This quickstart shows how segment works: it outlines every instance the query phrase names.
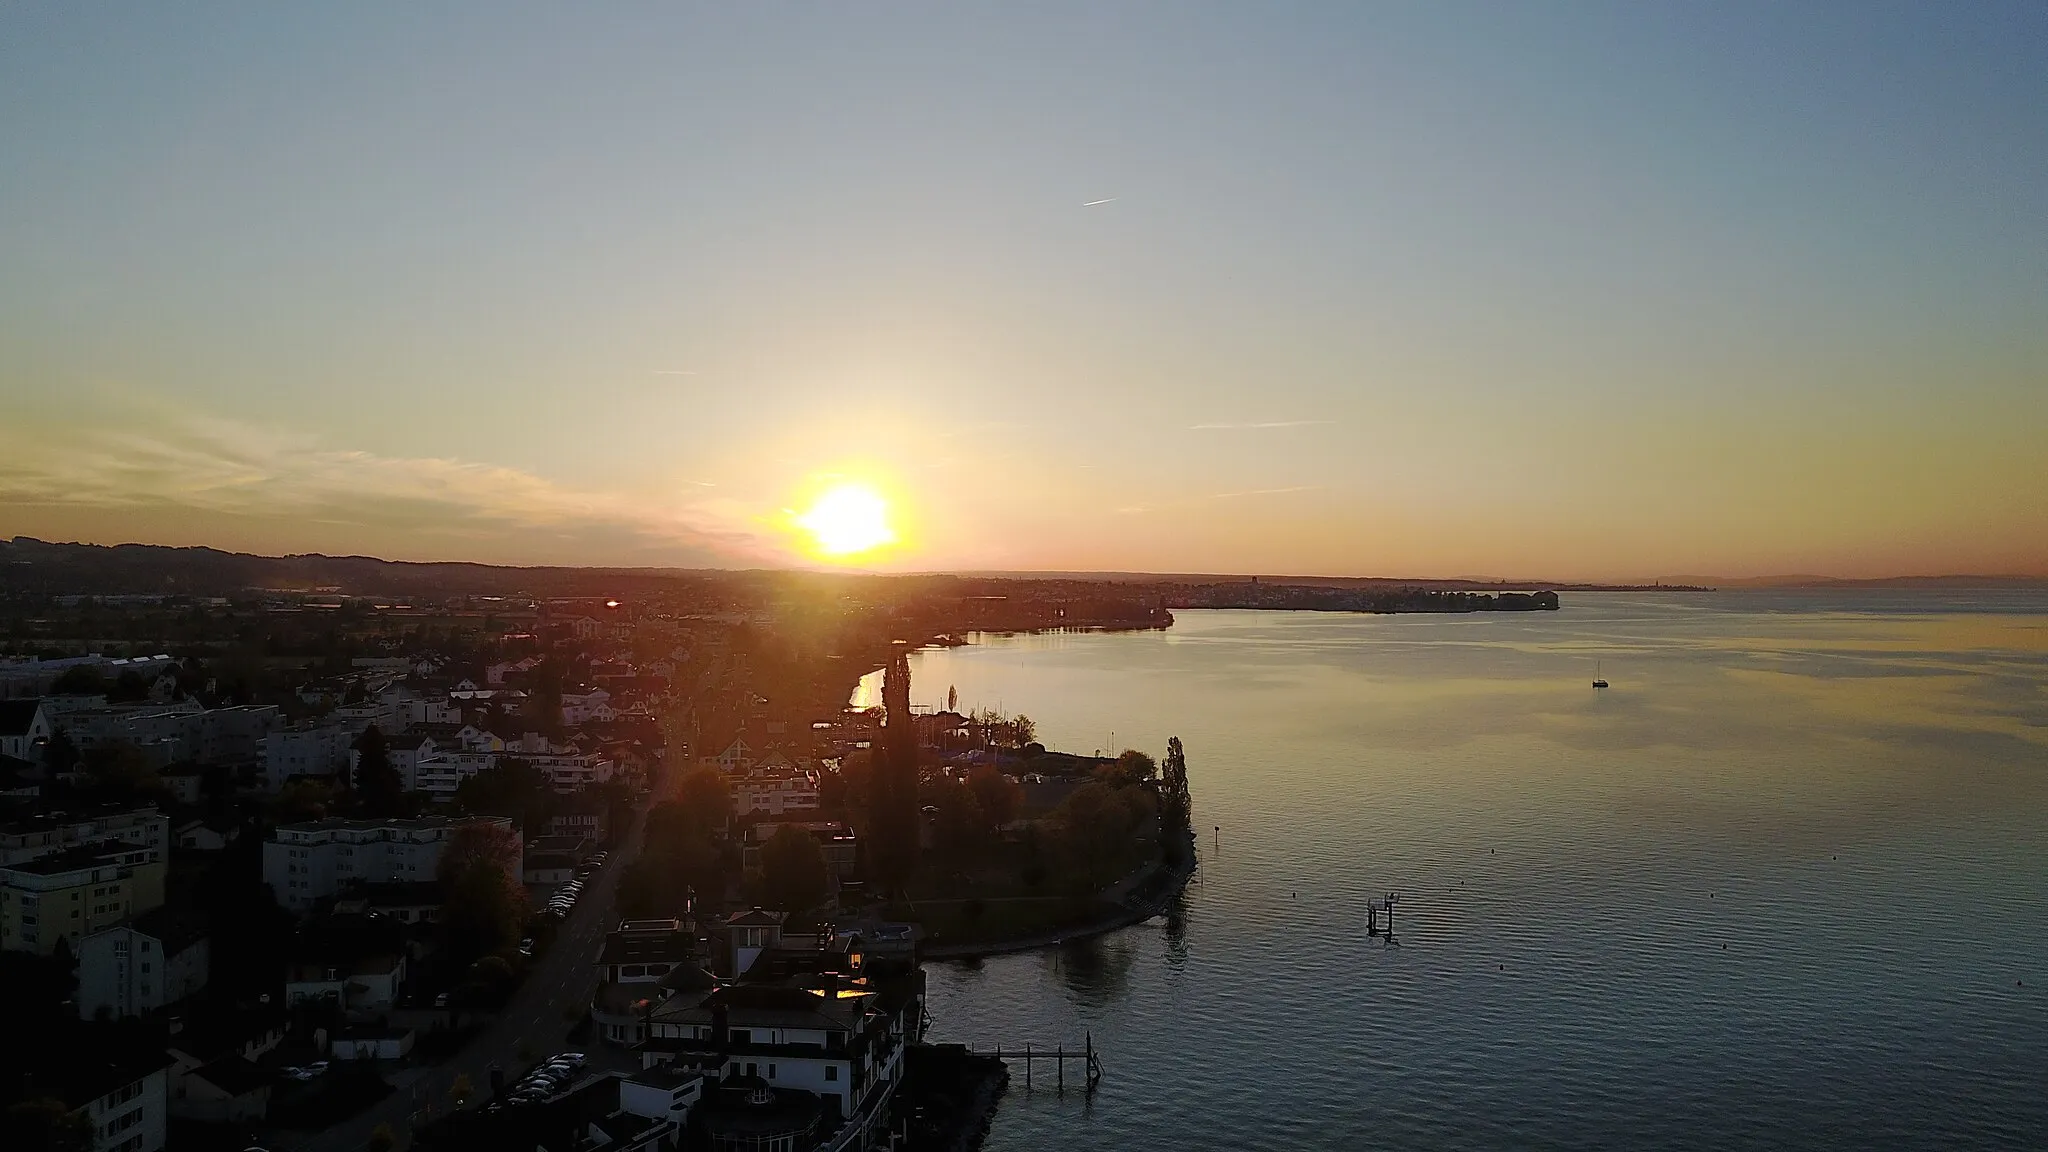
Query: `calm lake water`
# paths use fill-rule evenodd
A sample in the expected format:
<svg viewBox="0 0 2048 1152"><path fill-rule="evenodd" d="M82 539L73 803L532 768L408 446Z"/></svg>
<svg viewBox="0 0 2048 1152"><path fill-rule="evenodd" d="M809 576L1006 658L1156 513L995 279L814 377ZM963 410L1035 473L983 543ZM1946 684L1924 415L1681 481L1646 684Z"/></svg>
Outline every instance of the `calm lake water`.
<svg viewBox="0 0 2048 1152"><path fill-rule="evenodd" d="M1846 1147L2048 1147L2048 596L2037 594L1576 594L1558 613L1401 616L1186 611L1167 632L998 638L914 659L914 699L1029 713L1047 745L1074 750L1186 742L1203 862L1181 915L1062 950L930 967L933 1038L992 1046L1075 1044L1092 1031L1107 1069L1094 1100L1014 1080L986 1147L993 1152L1063 1149ZM1364 936L1366 900L1398 889L1398 948ZM1591 689L1596 660L1613 687Z"/></svg>

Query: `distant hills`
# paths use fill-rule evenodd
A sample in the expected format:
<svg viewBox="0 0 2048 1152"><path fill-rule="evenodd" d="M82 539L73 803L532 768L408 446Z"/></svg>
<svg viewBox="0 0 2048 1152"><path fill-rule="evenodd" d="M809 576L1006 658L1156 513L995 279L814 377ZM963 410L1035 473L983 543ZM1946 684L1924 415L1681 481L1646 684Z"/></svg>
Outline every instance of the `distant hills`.
<svg viewBox="0 0 2048 1152"><path fill-rule="evenodd" d="M524 567L452 562L404 562L365 556L290 555L265 556L200 547L50 543L26 536L0 542L0 591L11 594L106 595L129 593L218 596L253 588L375 596L417 596L443 594L615 595L683 580L709 581L736 575L722 570L551 566ZM1968 589L2048 588L2048 577L1969 574L1858 579L1795 575L1754 578L1678 577L1652 584L1606 584L1525 579L1347 577L1300 575L1018 571L949 573L968 578L1197 585L1247 583L1370 590L1409 589L1448 592L1651 590L1707 590L1715 588Z"/></svg>
<svg viewBox="0 0 2048 1152"><path fill-rule="evenodd" d="M359 556L296 555L273 557L205 548L127 544L112 546L46 542L26 537L0 542L0 592L63 595L163 594L187 596L222 596L252 588L394 597L461 594L616 595L648 583L671 584L679 579L709 578L717 574L683 569L526 568L464 563L414 563Z"/></svg>

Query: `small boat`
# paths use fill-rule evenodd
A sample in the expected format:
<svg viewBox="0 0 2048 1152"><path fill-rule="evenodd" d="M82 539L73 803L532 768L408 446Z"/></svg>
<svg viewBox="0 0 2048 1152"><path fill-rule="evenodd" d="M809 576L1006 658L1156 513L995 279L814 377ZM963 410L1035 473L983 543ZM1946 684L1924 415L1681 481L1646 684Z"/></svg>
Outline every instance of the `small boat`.
<svg viewBox="0 0 2048 1152"><path fill-rule="evenodd" d="M1609 687L1609 683L1601 674L1600 667L1600 663L1596 661L1596 675L1592 682L1592 686L1596 689L1604 689Z"/></svg>

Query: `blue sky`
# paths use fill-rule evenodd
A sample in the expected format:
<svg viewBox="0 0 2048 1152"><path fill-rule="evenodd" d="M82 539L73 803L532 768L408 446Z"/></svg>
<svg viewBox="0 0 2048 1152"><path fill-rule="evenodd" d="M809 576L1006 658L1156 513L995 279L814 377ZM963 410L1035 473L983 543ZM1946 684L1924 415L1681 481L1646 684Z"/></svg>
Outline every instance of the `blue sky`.
<svg viewBox="0 0 2048 1152"><path fill-rule="evenodd" d="M0 431L0 533L520 562L763 563L803 559L786 511L848 477L887 494L903 540L878 566L1641 577L1684 573L2048 571L2048 10L2039 5L1176 4L984 6L302 6L7 7L0 29L0 386L18 417Z"/></svg>

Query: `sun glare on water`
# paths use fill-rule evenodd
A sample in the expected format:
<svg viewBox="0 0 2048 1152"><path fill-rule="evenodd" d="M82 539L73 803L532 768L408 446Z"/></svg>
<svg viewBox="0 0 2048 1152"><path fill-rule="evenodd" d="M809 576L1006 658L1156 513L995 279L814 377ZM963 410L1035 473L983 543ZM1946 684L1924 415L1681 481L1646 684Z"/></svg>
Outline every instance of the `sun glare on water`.
<svg viewBox="0 0 2048 1152"><path fill-rule="evenodd" d="M896 534L889 524L887 503L880 494L862 484L842 484L826 490L794 522L810 534L815 552L828 557L845 557L869 551L896 541Z"/></svg>

